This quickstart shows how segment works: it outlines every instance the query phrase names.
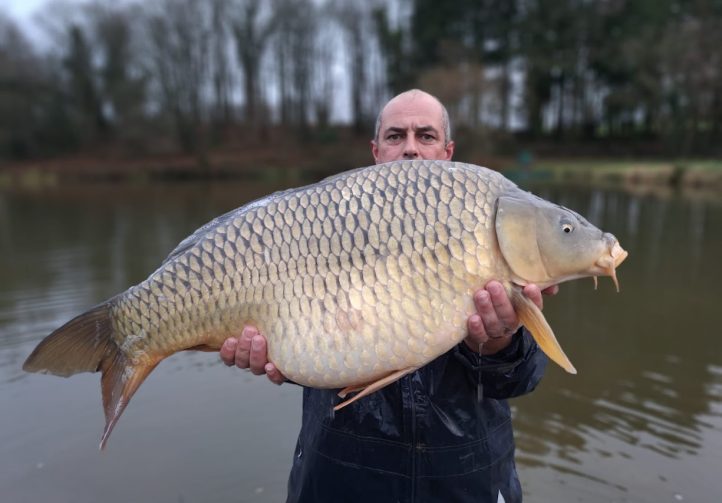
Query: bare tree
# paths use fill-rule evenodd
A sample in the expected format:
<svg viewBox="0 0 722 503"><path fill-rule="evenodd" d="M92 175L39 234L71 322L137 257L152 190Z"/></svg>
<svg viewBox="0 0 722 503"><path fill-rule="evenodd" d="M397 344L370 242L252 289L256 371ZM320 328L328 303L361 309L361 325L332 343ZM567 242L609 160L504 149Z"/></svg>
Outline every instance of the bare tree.
<svg viewBox="0 0 722 503"><path fill-rule="evenodd" d="M360 133L365 130L368 119L364 102L364 96L367 91L367 60L368 48L367 44L369 27L369 11L362 2L336 2L334 7L335 13L344 35L349 67L349 79L351 102L352 123L355 132Z"/></svg>
<svg viewBox="0 0 722 503"><path fill-rule="evenodd" d="M211 24L212 28L210 32L211 42L211 65L214 99L212 118L216 132L227 129L232 122L231 101L231 94L233 83L232 73L230 64L229 45L230 40L229 33L228 19L231 5L230 0L212 0L210 5L211 13Z"/></svg>
<svg viewBox="0 0 722 503"><path fill-rule="evenodd" d="M313 77L312 92L312 98L315 120L320 129L327 128L330 124L332 110L336 96L336 83L333 70L334 64L336 42L338 35L332 24L327 23L319 28L315 41L315 51L317 62L314 66L315 72Z"/></svg>
<svg viewBox="0 0 722 503"><path fill-rule="evenodd" d="M118 132L124 138L131 138L135 135L133 131L139 127L143 119L146 96L147 75L141 64L137 45L134 41L138 36L138 30L131 20L138 15L136 8L99 2L89 6L88 14L92 44L97 55L98 88L103 109L110 127L117 136Z"/></svg>
<svg viewBox="0 0 722 503"><path fill-rule="evenodd" d="M252 129L258 128L261 119L260 112L264 107L264 101L260 87L260 75L263 58L271 35L275 25L273 15L262 7L266 4L258 0L236 0L234 4L235 14L232 19L237 54L241 66L245 105L244 123Z"/></svg>
<svg viewBox="0 0 722 503"><path fill-rule="evenodd" d="M277 0L275 4L276 26L274 34L275 62L276 66L279 92L279 106L282 125L297 127L305 135L309 121L312 81L314 74L314 65L319 64L314 53L318 24L315 4L309 0Z"/></svg>
<svg viewBox="0 0 722 503"><path fill-rule="evenodd" d="M200 0L163 0L157 5L159 9L149 14L147 21L147 35L150 63L164 108L169 112L173 120L180 145L187 152L195 152L203 160L206 146L204 127L205 111L204 92L208 83L208 57L210 49L210 17L206 4Z"/></svg>
<svg viewBox="0 0 722 503"><path fill-rule="evenodd" d="M63 66L67 75L69 96L79 114L82 129L90 134L86 141L92 142L107 132L108 122L104 110L94 67L91 41L86 30L78 25L73 25L69 28L69 44L68 51L63 60Z"/></svg>
<svg viewBox="0 0 722 503"><path fill-rule="evenodd" d="M41 76L37 70L42 67L28 40L15 23L0 13L0 153L13 157L29 157L37 147L35 135L38 126L34 121L38 111L38 93L42 85Z"/></svg>

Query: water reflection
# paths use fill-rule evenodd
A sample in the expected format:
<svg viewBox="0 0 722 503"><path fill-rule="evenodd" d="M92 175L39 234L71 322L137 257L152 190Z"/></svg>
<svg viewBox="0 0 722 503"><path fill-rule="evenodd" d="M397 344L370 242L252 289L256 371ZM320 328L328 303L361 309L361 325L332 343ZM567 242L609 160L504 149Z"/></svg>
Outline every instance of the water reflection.
<svg viewBox="0 0 722 503"><path fill-rule="evenodd" d="M53 499L80 501L175 500L227 501L245 493L250 501L282 500L299 414L298 388L266 386L255 379L221 368L211 355L178 355L161 365L136 398L115 435L110 451L99 458L94 449L102 422L96 376L76 376L71 381L24 374L19 366L37 341L73 315L145 278L183 237L213 217L281 186L226 184L164 185L144 188L96 186L27 193L0 193L0 434L0 483L11 501ZM552 366L537 392L514 402L519 470L530 501L671 501L678 495L693 501L722 500L718 470L722 459L722 353L716 316L720 296L716 289L722 279L722 203L545 186L535 192L570 207L618 237L631 256L619 269L622 292L616 295L610 281L601 281L596 293L590 280L570 283L544 307L551 325L580 373L573 378ZM153 460L164 468L150 477L136 459ZM109 494L102 488L116 485L122 472L123 484L136 487ZM94 482L82 490L68 488L91 473ZM244 409L248 397L259 410Z"/></svg>

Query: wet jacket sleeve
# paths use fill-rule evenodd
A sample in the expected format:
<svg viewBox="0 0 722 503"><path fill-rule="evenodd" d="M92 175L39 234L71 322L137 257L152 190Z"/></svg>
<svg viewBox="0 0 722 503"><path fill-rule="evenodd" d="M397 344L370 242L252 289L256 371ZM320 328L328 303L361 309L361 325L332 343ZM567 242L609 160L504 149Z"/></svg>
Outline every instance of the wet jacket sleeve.
<svg viewBox="0 0 722 503"><path fill-rule="evenodd" d="M480 383L485 397L497 399L506 399L522 395L531 392L542 378L547 362L547 357L540 349L527 330L522 327L514 336L509 346L493 355L482 356L472 351L463 341L455 347L455 356L460 363L468 369L467 377L476 383Z"/></svg>

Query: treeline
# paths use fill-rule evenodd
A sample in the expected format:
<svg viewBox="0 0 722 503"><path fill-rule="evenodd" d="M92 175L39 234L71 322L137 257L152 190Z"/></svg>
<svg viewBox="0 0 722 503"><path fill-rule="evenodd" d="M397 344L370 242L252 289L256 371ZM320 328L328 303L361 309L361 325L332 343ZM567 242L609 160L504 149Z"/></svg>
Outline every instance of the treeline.
<svg viewBox="0 0 722 503"><path fill-rule="evenodd" d="M147 0L139 2L97 1L78 5L54 1L38 16L43 38L39 43L0 11L0 159L42 158L62 153L116 150L136 154L181 151L202 157L215 146L259 143L279 132L304 141L332 137L341 127L368 138L378 109L390 95L417 86L436 94L448 106L456 130L476 138L580 143L611 139L653 143L666 153L691 155L715 152L722 139L722 0L456 0L448 3L435 0Z"/></svg>

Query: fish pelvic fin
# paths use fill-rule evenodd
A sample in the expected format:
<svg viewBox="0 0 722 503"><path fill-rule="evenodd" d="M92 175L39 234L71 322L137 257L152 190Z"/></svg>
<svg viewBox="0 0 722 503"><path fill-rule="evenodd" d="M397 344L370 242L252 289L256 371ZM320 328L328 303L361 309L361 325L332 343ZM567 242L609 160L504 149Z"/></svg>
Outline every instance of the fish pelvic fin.
<svg viewBox="0 0 722 503"><path fill-rule="evenodd" d="M335 406L332 410L338 411L351 403L380 389L398 380L402 377L418 369L418 367L409 367L389 373L375 381L357 385L348 386L339 392L338 396L343 399L350 393L359 391L352 397Z"/></svg>
<svg viewBox="0 0 722 503"><path fill-rule="evenodd" d="M152 371L162 358L134 364L125 356L113 339L113 325L111 319L110 302L105 302L74 318L42 340L23 364L23 369L28 372L46 373L66 377L82 372L102 372L101 387L106 423L100 446L103 449L113 428L132 396L146 377Z"/></svg>
<svg viewBox="0 0 722 503"><path fill-rule="evenodd" d="M518 289L513 288L511 298L512 303L521 322L529 331L534 339L546 355L566 371L572 374L577 374L576 370L562 349L553 332L540 309Z"/></svg>

